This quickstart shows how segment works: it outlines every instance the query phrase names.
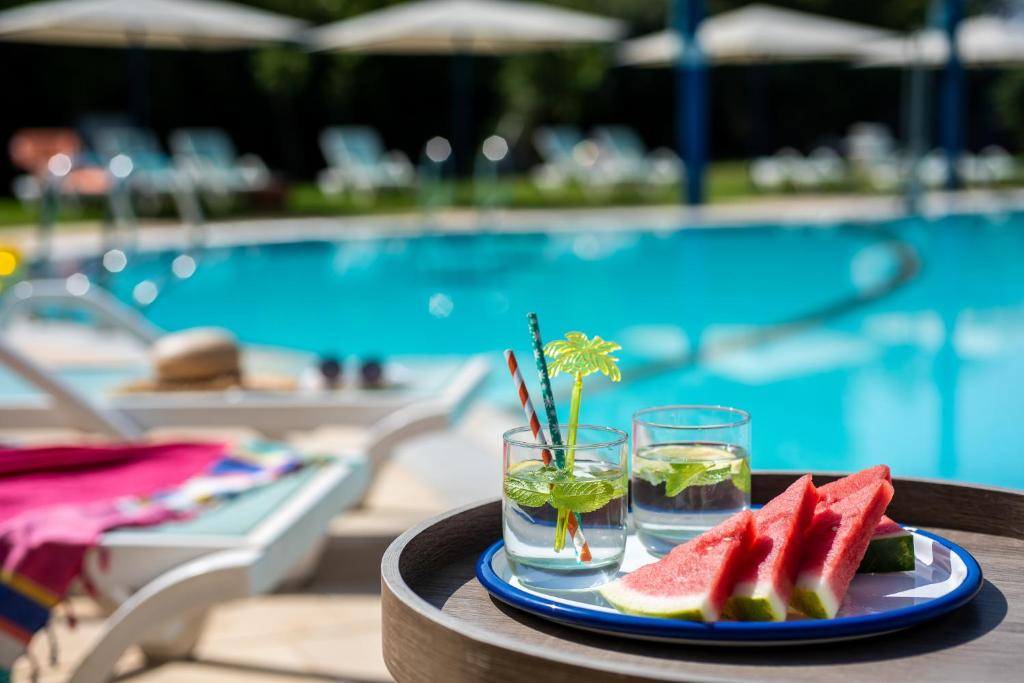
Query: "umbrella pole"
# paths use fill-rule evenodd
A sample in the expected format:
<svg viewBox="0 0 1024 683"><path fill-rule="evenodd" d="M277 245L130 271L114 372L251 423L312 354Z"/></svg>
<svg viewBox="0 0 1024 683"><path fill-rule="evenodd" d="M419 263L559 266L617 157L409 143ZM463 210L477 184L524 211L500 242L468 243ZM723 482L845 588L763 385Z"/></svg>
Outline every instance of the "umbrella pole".
<svg viewBox="0 0 1024 683"><path fill-rule="evenodd" d="M953 190L962 187L957 165L963 151L964 139L964 109L965 77L957 42L957 31L964 13L964 0L943 0L942 13L942 27L949 48L947 61L943 69L940 113L942 142L948 166L947 189Z"/></svg>
<svg viewBox="0 0 1024 683"><path fill-rule="evenodd" d="M148 57L140 39L127 49L127 54L130 88L130 106L137 125L145 127L149 125L149 95L148 88L149 70Z"/></svg>
<svg viewBox="0 0 1024 683"><path fill-rule="evenodd" d="M924 154L928 136L927 112L928 74L925 66L915 57L904 73L905 124L909 158L906 179L906 202L908 214L917 214L919 210L921 193L920 163Z"/></svg>
<svg viewBox="0 0 1024 683"><path fill-rule="evenodd" d="M750 97L749 113L752 117L749 131L748 152L752 157L766 156L775 151L772 138L773 124L771 120L771 112L769 88L769 81L771 70L771 65L750 64L743 67L746 73L747 86Z"/></svg>
<svg viewBox="0 0 1024 683"><path fill-rule="evenodd" d="M676 66L677 92L677 116L678 138L681 154L686 164L685 201L692 206L704 202L704 176L707 154L708 120L708 79L706 59L696 38L699 26L706 13L705 0L675 0L672 16L673 24L683 43L683 48Z"/></svg>
<svg viewBox="0 0 1024 683"><path fill-rule="evenodd" d="M454 151L454 165L457 172L464 172L472 166L472 150L474 134L473 78L474 72L473 55L466 51L456 53L452 60L452 143Z"/></svg>

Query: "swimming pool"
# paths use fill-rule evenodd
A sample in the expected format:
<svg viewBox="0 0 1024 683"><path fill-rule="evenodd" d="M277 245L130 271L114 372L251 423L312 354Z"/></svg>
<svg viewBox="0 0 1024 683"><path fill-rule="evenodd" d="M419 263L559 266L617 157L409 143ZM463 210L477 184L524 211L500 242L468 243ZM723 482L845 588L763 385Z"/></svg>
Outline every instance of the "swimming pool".
<svg viewBox="0 0 1024 683"><path fill-rule="evenodd" d="M847 470L878 462L889 462L895 474L936 477L1024 488L1024 233L1024 213L905 219L870 225L759 226L655 232L646 230L400 237L223 248L205 251L193 276L180 281L170 275L173 253L138 255L112 283L116 294L128 301L137 282L151 279L161 290L146 312L156 324L172 329L208 324L228 326L245 341L288 346L321 353L365 355L491 353L499 367L501 349L510 346L528 358L525 313L537 310L547 339L574 328L621 342L624 379L620 385L587 380L581 419L628 429L633 410L663 403L716 403L744 407L754 415L754 467ZM492 379L491 398L511 404L508 380L500 371Z"/></svg>

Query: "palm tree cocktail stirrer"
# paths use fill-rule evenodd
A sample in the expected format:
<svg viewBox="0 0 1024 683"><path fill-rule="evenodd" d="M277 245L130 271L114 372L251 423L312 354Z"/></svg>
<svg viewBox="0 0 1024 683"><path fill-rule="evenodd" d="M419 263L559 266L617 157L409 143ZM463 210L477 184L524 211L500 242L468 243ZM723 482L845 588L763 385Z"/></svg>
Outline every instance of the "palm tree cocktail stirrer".
<svg viewBox="0 0 1024 683"><path fill-rule="evenodd" d="M527 315L532 345L545 412L549 425L550 443L555 446L562 446L562 441L558 418L551 387L542 339L540 333L538 319L536 313L532 312ZM590 550L582 530L582 519L578 513L574 513L572 519L568 524L568 531L571 536L578 560L586 563L592 559ZM563 449L555 449L555 465L560 468L564 467L565 456ZM564 529L562 530L563 538L556 540L555 546L560 550L564 545Z"/></svg>
<svg viewBox="0 0 1024 683"><path fill-rule="evenodd" d="M553 443L558 428L544 354L553 359L550 368L552 377L564 372L574 377L570 406L569 426L564 449L556 450L556 462L570 480L574 477L575 449L582 393L583 377L599 371L616 383L622 378L616 363L618 359L610 354L622 347L617 344L597 336L591 339L581 332L568 332L564 340L553 341L544 346L542 354L536 354L538 358L538 371L541 375L541 384L549 420L554 426L551 430ZM563 549L567 526L573 526L569 521L571 517L579 525L579 510L573 510L571 516L569 508L561 507L558 511L554 547L557 552ZM540 337L535 314L529 314L530 328L535 347L540 346ZM581 481L578 494L596 503L602 496L584 489L589 485Z"/></svg>

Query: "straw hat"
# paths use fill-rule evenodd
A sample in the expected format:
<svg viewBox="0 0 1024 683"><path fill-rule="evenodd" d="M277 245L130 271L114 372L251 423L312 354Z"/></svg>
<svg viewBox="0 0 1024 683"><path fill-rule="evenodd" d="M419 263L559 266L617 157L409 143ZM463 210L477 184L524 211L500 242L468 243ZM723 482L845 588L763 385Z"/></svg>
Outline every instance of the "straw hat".
<svg viewBox="0 0 1024 683"><path fill-rule="evenodd" d="M235 337L226 329L212 328L197 328L166 334L156 341L150 349L150 356L154 374L154 378L135 382L123 387L123 391L134 392L189 390L221 390L235 387L256 390L289 390L295 388L295 382L287 378L275 377L243 377L240 347Z"/></svg>
<svg viewBox="0 0 1024 683"><path fill-rule="evenodd" d="M168 383L203 381L221 377L232 379L239 384L241 380L240 350L235 337L225 330L217 328L198 328L164 335L152 345L150 354L157 381Z"/></svg>

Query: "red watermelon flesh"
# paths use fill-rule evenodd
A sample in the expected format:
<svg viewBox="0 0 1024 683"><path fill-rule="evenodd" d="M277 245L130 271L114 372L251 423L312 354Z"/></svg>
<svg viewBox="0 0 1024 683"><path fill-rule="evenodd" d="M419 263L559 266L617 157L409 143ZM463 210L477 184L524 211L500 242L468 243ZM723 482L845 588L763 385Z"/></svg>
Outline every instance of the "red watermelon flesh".
<svg viewBox="0 0 1024 683"><path fill-rule="evenodd" d="M658 562L642 567L623 577L602 587L599 592L612 605L620 611L632 614L711 622L718 620L725 602L732 590L739 567L754 537L753 516L749 510L743 510L710 530L682 545L678 546Z"/></svg>
<svg viewBox="0 0 1024 683"><path fill-rule="evenodd" d="M801 557L804 535L810 525L818 498L810 475L804 475L754 514L756 536L752 548L740 570L735 587L727 603L726 612L729 618L746 621L784 621Z"/></svg>
<svg viewBox="0 0 1024 683"><path fill-rule="evenodd" d="M885 535L894 534L903 531L903 527L886 515L883 515L876 528L875 533L878 534Z"/></svg>
<svg viewBox="0 0 1024 683"><path fill-rule="evenodd" d="M858 491L868 485L878 481L891 482L891 475L889 467L885 465L876 465L821 486L817 489L820 501L818 507L823 508Z"/></svg>
<svg viewBox="0 0 1024 683"><path fill-rule="evenodd" d="M869 544L873 533L894 493L891 483L882 480L864 487L860 490L823 508L819 505L806 539L804 552L791 601L792 605L808 616L816 618L834 618Z"/></svg>
<svg viewBox="0 0 1024 683"><path fill-rule="evenodd" d="M905 571L914 569L915 564L912 533L906 531L889 517L883 516L875 530L859 572L880 572ZM892 482L888 466L877 465L817 488L822 501L821 505L826 505L849 495L871 483L882 480Z"/></svg>

